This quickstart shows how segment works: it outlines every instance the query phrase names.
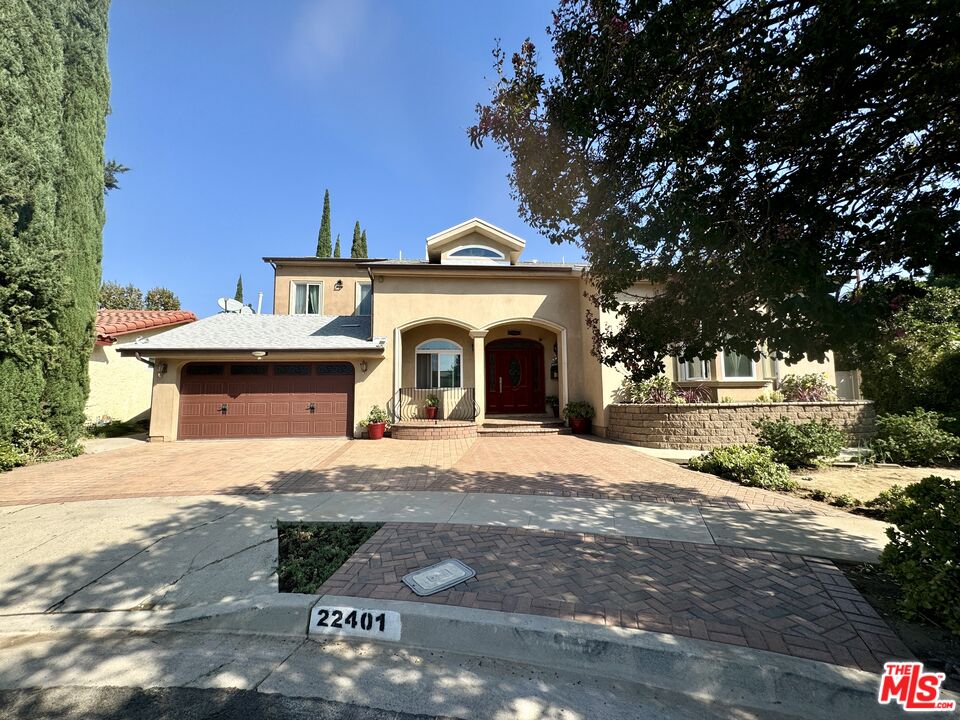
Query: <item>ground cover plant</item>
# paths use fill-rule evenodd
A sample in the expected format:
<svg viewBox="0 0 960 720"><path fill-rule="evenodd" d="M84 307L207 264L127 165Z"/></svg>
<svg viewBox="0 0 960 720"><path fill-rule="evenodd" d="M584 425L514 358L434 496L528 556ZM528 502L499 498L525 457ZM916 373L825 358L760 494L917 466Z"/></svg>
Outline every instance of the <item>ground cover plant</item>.
<svg viewBox="0 0 960 720"><path fill-rule="evenodd" d="M688 464L691 469L716 475L749 486L775 490L792 490L797 488L797 481L791 478L787 466L774 460L772 449L764 446L745 444L724 446L713 449L703 455L692 458Z"/></svg>
<svg viewBox="0 0 960 720"><path fill-rule="evenodd" d="M338 523L290 523L278 522L278 580L280 592L299 593L313 593L361 546L381 528L382 524Z"/></svg>

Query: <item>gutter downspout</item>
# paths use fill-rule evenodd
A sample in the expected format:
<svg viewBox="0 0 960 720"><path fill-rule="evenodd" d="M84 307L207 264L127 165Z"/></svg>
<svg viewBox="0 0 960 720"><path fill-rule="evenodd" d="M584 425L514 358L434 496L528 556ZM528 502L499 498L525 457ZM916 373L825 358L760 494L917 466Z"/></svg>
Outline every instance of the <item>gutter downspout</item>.
<svg viewBox="0 0 960 720"><path fill-rule="evenodd" d="M146 363L150 368L155 368L156 364L154 361L141 357L140 352L135 352L134 357L141 362Z"/></svg>

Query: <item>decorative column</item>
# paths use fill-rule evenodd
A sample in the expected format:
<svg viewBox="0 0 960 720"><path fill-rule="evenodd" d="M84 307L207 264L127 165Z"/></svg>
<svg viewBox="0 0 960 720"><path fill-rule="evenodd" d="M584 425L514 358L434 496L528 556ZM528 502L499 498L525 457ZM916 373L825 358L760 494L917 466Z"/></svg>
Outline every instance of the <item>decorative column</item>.
<svg viewBox="0 0 960 720"><path fill-rule="evenodd" d="M561 410L569 401L569 380L567 330L563 327L559 332L558 372L559 396Z"/></svg>
<svg viewBox="0 0 960 720"><path fill-rule="evenodd" d="M485 404L486 400L485 385L486 372L485 371L485 342L486 330L474 330L469 333L473 341L474 375L474 383L475 401L479 409L476 419L477 424L483 424L485 417Z"/></svg>
<svg viewBox="0 0 960 720"><path fill-rule="evenodd" d="M391 397L393 401L391 404L393 409L393 421L396 422L400 419L401 406L403 399L397 395L402 386L402 331L398 328L394 328L393 356L393 393Z"/></svg>

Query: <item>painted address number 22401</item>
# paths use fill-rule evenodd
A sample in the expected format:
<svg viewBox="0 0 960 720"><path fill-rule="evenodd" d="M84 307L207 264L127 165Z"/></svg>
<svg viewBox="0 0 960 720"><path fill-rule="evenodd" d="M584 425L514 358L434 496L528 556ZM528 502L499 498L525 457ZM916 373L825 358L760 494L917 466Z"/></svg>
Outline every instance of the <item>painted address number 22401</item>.
<svg viewBox="0 0 960 720"><path fill-rule="evenodd" d="M389 640L399 640L401 627L400 616L398 612L361 608L316 606L311 610L310 635L368 637L372 639Z"/></svg>

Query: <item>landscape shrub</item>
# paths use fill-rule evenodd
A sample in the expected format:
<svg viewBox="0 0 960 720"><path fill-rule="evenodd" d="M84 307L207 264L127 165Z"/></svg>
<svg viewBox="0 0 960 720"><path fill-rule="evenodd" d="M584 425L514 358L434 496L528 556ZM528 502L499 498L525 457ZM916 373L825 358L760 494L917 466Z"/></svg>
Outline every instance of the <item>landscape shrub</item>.
<svg viewBox="0 0 960 720"><path fill-rule="evenodd" d="M679 397L677 401L687 403L705 403L711 401L710 391L704 385L699 385L691 387L679 388L678 393Z"/></svg>
<svg viewBox="0 0 960 720"><path fill-rule="evenodd" d="M25 459L19 451L10 443L6 441L0 441L0 471L7 471L19 466L25 464Z"/></svg>
<svg viewBox="0 0 960 720"><path fill-rule="evenodd" d="M960 635L960 523L960 480L930 476L907 487L889 512L889 520L896 526L886 530L890 541L881 554L881 565L898 583L902 591L901 607L908 617L924 616L946 626L951 632Z"/></svg>
<svg viewBox="0 0 960 720"><path fill-rule="evenodd" d="M758 429L758 444L772 449L774 460L784 464L791 468L814 467L822 463L823 459L835 457L846 443L846 435L827 419L802 423L793 423L785 418L774 420L762 419L755 422L754 426Z"/></svg>
<svg viewBox="0 0 960 720"><path fill-rule="evenodd" d="M893 485L889 489L881 491L875 498L866 502L865 507L881 518L888 521L894 509L905 503L912 502L905 493L906 487L898 485Z"/></svg>
<svg viewBox="0 0 960 720"><path fill-rule="evenodd" d="M826 375L822 373L812 373L801 375L789 374L781 379L778 390L785 402L822 402L836 399L836 392L834 387L828 383Z"/></svg>
<svg viewBox="0 0 960 720"><path fill-rule="evenodd" d="M786 401L783 393L775 390L776 391L766 392L757 397L757 402L762 403L781 403Z"/></svg>
<svg viewBox="0 0 960 720"><path fill-rule="evenodd" d="M676 387L668 377L661 375L656 377L637 382L625 382L623 388L624 397L628 401L642 404L675 403L679 395Z"/></svg>
<svg viewBox="0 0 960 720"><path fill-rule="evenodd" d="M713 449L703 455L692 458L688 466L695 470L717 475L737 482L743 485L778 490L794 490L799 484L791 478L787 466L774 460L772 448L749 444L724 446Z"/></svg>
<svg viewBox="0 0 960 720"><path fill-rule="evenodd" d="M960 453L960 438L939 427L946 418L939 413L916 408L911 413L900 415L880 415L877 419L877 435L871 446L876 458L882 461L910 465L948 465L956 461Z"/></svg>

